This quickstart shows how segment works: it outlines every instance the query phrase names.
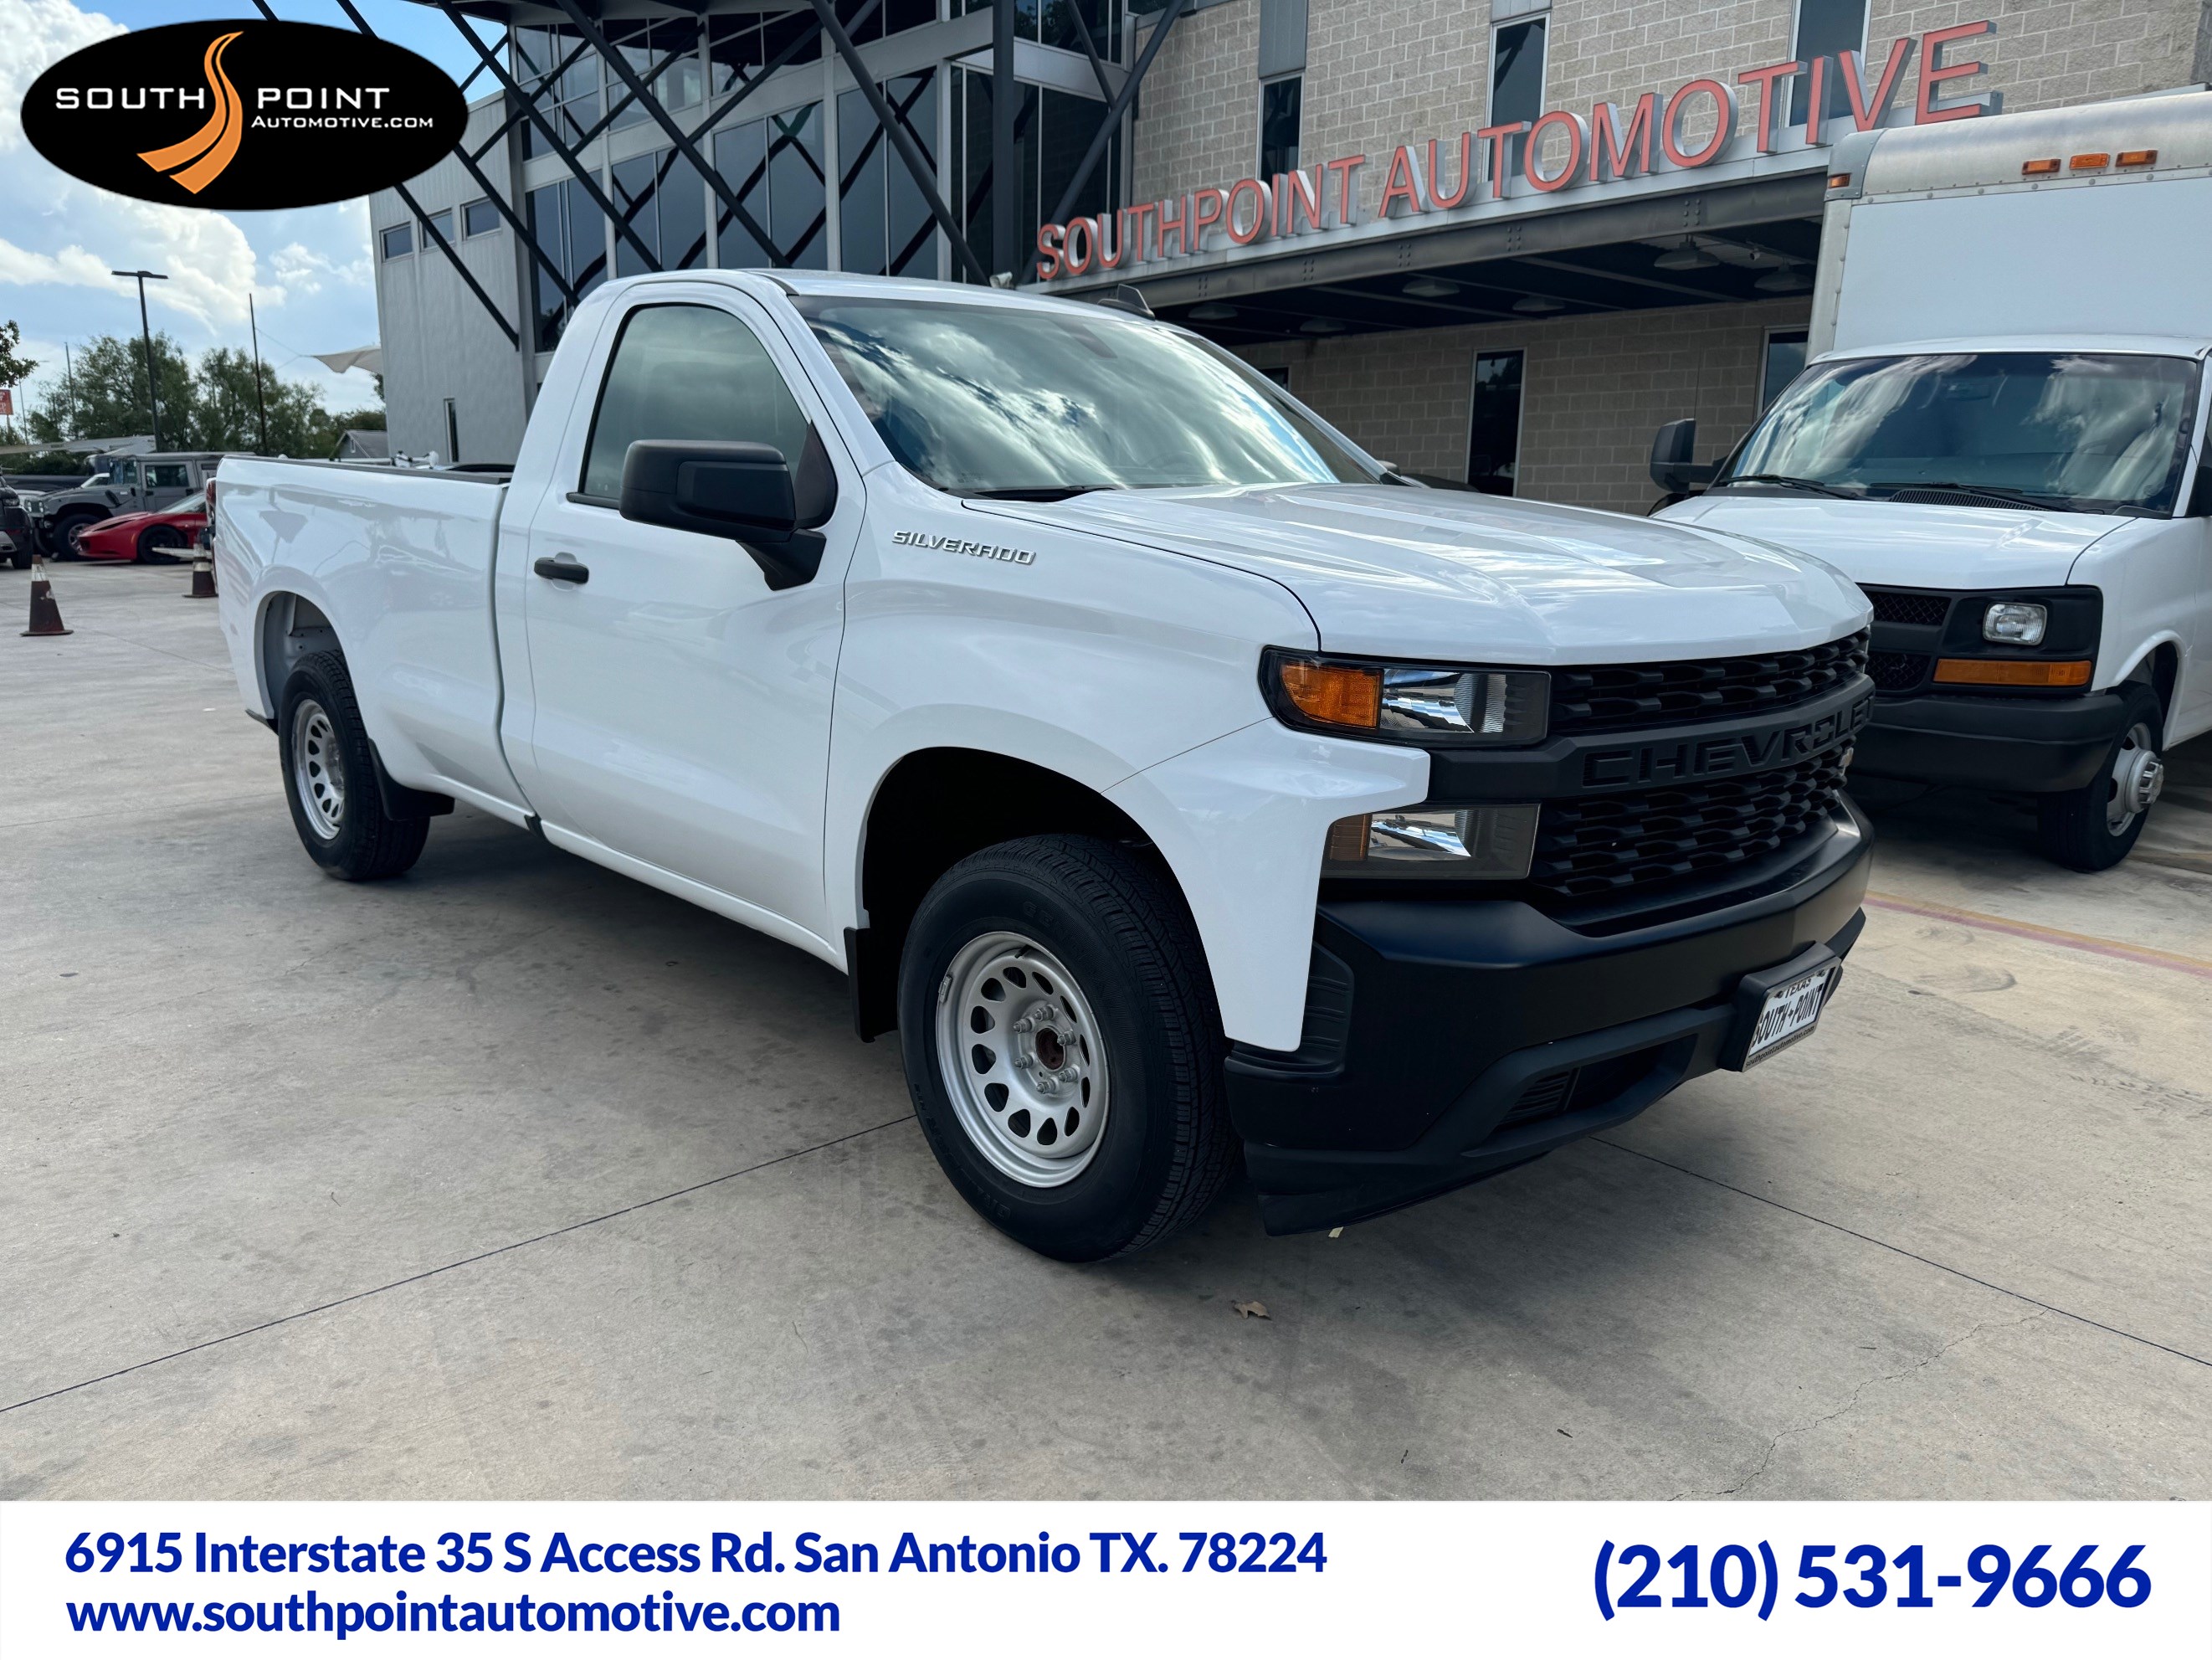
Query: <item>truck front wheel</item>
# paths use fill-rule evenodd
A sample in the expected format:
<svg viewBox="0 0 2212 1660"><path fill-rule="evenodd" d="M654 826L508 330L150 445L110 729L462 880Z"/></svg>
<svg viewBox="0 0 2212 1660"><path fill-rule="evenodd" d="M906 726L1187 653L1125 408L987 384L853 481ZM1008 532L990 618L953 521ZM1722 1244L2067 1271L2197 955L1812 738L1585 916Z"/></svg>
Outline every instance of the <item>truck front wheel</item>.
<svg viewBox="0 0 2212 1660"><path fill-rule="evenodd" d="M1049 1257L1085 1262L1133 1252L1181 1230L1204 1212L1232 1171L1237 1148L1222 1098L1220 1025L1196 931L1173 886L1150 866L1113 843L1085 836L1045 836L1003 843L962 860L935 884L915 914L900 964L900 1022L904 1064L919 1122L942 1168L970 1205L1005 1234Z"/></svg>
<svg viewBox="0 0 2212 1660"><path fill-rule="evenodd" d="M332 651L302 657L287 680L280 703L277 727L286 795L297 833L308 854L331 875L350 881L379 880L404 873L418 860L428 837L428 818L396 818L386 813L377 781L377 764L362 721L343 658Z"/></svg>
<svg viewBox="0 0 2212 1660"><path fill-rule="evenodd" d="M2124 859L2141 835L2149 809L2162 788L2164 772L2160 745L2165 714L2157 694L2148 686L2131 683L2123 690L2128 703L2124 730L2097 776L2081 788L2038 798L2039 837L2045 854L2057 863L2076 871L2094 872L2109 868Z"/></svg>

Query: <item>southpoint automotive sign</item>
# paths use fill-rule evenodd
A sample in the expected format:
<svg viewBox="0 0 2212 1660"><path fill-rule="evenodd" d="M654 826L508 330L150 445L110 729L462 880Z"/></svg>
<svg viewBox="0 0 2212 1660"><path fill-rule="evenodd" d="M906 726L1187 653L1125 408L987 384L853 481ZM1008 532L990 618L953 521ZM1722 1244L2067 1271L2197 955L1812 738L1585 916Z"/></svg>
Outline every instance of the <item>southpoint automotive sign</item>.
<svg viewBox="0 0 2212 1660"><path fill-rule="evenodd" d="M1613 101L1597 101L1588 118L1567 110L1461 133L1455 157L1449 144L1397 145L1385 166L1373 219L1408 220L1487 203L1584 192L1662 173L1703 169L1745 153L1824 148L1846 119L1858 131L1901 123L1909 111L1895 100L1911 87L1910 121L1916 125L1996 112L2000 93L1939 102L1945 83L1984 72L1983 62L1944 55L1961 41L1995 34L1995 23L1984 20L1896 40L1877 76L1857 52L1762 66L1725 79L1693 78L1665 96L1646 91L1625 114ZM1253 177L1037 229L1038 280L1120 271L1215 249L1335 234L1359 226L1364 155L1349 155L1263 180ZM1807 119L1802 131L1786 125L1791 83L1799 75L1807 77ZM1748 89L1753 117L1748 134L1741 133L1740 88Z"/></svg>

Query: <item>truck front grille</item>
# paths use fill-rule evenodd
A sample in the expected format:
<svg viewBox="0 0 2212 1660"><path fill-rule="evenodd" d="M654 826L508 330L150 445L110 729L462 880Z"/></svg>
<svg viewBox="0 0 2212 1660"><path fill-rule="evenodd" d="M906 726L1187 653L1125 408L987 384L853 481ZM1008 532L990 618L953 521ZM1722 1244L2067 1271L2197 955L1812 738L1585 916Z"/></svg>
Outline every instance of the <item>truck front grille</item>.
<svg viewBox="0 0 2212 1660"><path fill-rule="evenodd" d="M1550 731L1554 735L1656 726L1766 713L1814 698L1864 672L1869 636L1863 631L1803 650L1715 660L1553 669Z"/></svg>
<svg viewBox="0 0 2212 1660"><path fill-rule="evenodd" d="M1770 854L1818 826L1843 793L1848 749L1841 746L1802 762L1759 772L1629 794L1585 796L1552 800L1543 806L1529 880L1559 900L1576 901L1622 895L1651 885L1723 871Z"/></svg>
<svg viewBox="0 0 2212 1660"><path fill-rule="evenodd" d="M1870 587L1865 589L1872 606L1874 618L1877 623L1929 626L1941 625L1947 619L1952 601L1948 594Z"/></svg>

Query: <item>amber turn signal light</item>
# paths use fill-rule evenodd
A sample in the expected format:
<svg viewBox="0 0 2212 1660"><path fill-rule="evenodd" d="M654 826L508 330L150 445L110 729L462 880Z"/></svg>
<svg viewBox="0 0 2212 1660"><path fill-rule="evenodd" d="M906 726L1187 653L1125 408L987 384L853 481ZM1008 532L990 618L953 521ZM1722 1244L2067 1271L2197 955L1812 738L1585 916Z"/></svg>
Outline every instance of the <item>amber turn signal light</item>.
<svg viewBox="0 0 2212 1660"><path fill-rule="evenodd" d="M2024 176L2039 176L2056 174L2060 171L2061 162L2056 158L2044 158L2029 161L2024 163L2021 170Z"/></svg>
<svg viewBox="0 0 2212 1660"><path fill-rule="evenodd" d="M1934 679L1936 684L2058 688L2087 686L2091 678L2092 664L2089 660L2045 661L2025 660L1978 660L1942 659L1936 665Z"/></svg>
<svg viewBox="0 0 2212 1660"><path fill-rule="evenodd" d="M1827 180L1827 188L1832 190L1842 189L1849 186L1851 182L1852 175L1845 171L1830 174Z"/></svg>
<svg viewBox="0 0 2212 1660"><path fill-rule="evenodd" d="M2117 164L2123 167L2150 167L2155 164L2159 154L2155 149L2122 151L2118 155Z"/></svg>
<svg viewBox="0 0 2212 1660"><path fill-rule="evenodd" d="M1287 659L1280 663L1280 680L1284 692L1301 714L1317 723L1373 729L1379 725L1382 676L1380 668Z"/></svg>
<svg viewBox="0 0 2212 1660"><path fill-rule="evenodd" d="M2110 166L2111 154L2105 152L2074 154L2069 160L2069 167L2070 171L2090 171L2101 170Z"/></svg>

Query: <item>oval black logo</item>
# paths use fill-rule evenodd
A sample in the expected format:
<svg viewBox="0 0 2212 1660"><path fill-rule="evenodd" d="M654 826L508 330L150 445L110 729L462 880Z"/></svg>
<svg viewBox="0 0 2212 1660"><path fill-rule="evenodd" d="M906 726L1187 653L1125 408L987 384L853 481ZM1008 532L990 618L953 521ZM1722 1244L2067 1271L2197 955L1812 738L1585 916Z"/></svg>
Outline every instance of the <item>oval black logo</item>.
<svg viewBox="0 0 2212 1660"><path fill-rule="evenodd" d="M248 19L160 26L104 40L58 62L33 82L21 109L24 133L39 153L68 174L105 189L152 202L215 210L269 210L315 205L365 195L419 174L457 147L467 122L465 98L450 78L426 59L390 43L331 27Z"/></svg>

